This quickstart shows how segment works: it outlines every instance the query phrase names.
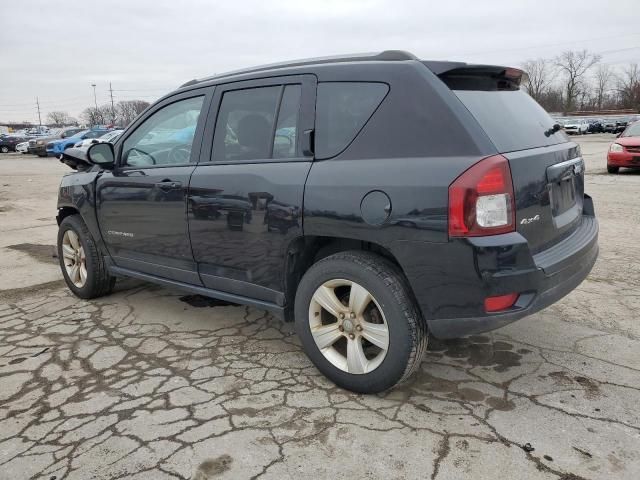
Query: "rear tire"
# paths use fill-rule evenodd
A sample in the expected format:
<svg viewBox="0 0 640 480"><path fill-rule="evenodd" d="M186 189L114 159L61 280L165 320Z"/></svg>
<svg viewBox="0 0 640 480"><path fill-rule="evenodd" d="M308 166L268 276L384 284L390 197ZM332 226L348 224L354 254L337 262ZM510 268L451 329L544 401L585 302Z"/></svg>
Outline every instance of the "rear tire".
<svg viewBox="0 0 640 480"><path fill-rule="evenodd" d="M3 153L7 153L9 152L9 148L7 146L4 146L0 147L0 152Z"/></svg>
<svg viewBox="0 0 640 480"><path fill-rule="evenodd" d="M61 223L58 231L57 248L59 261L63 276L68 287L77 296L86 300L110 294L115 284L115 277L109 275L104 258L98 249L86 225L78 214L65 217Z"/></svg>
<svg viewBox="0 0 640 480"><path fill-rule="evenodd" d="M610 174L617 174L619 171L619 167L611 166L607 165L607 172Z"/></svg>
<svg viewBox="0 0 640 480"><path fill-rule="evenodd" d="M334 254L319 261L310 267L301 280L295 297L295 319L296 329L306 353L317 368L338 386L359 393L376 393L386 390L407 379L419 366L425 353L428 339L427 326L414 301L407 282L398 267L384 258L369 252L357 251L348 251Z"/></svg>

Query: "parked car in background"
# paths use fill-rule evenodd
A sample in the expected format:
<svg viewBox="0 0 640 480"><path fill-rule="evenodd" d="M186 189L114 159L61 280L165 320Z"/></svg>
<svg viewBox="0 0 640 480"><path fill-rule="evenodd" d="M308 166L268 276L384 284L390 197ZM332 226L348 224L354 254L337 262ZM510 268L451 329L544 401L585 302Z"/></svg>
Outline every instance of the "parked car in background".
<svg viewBox="0 0 640 480"><path fill-rule="evenodd" d="M618 172L621 167L637 169L640 168L640 122L634 122L627 126L627 127L610 146L607 155L607 169L608 173L614 174Z"/></svg>
<svg viewBox="0 0 640 480"><path fill-rule="evenodd" d="M604 132L603 122L602 119L588 119L587 122L588 124L587 133L600 133Z"/></svg>
<svg viewBox="0 0 640 480"><path fill-rule="evenodd" d="M598 255L598 226L591 198L584 191L584 163L577 144L569 139L545 110L520 88L523 71L511 68L442 61L423 61L406 52L390 51L379 54L319 59L260 67L187 83L145 110L116 141L66 150L62 158L74 157L84 165L62 179L58 197L58 259L68 288L80 298L93 298L110 293L117 276L128 276L274 312L295 323L304 350L317 368L340 387L363 393L380 392L409 377L421 365L429 335L448 339L493 330L547 307L575 289L588 274Z"/></svg>
<svg viewBox="0 0 640 480"><path fill-rule="evenodd" d="M619 133L623 132L626 128L630 120L626 117L619 117L616 121L616 125L614 133Z"/></svg>
<svg viewBox="0 0 640 480"><path fill-rule="evenodd" d="M0 138L0 153L6 153L16 151L17 144L24 142L26 139L23 137L7 136L3 136L5 137Z"/></svg>
<svg viewBox="0 0 640 480"><path fill-rule="evenodd" d="M49 136L42 137L29 140L29 148L28 152L45 158L47 155L46 145L51 142L62 139L68 138L85 129L77 127L70 127L66 128L63 128Z"/></svg>
<svg viewBox="0 0 640 480"><path fill-rule="evenodd" d="M79 148L82 147L87 147L93 144L105 142L114 143L121 134L122 134L123 130L113 130L109 131L101 136L96 138L91 138L82 140L82 141L75 144L75 147Z"/></svg>
<svg viewBox="0 0 640 480"><path fill-rule="evenodd" d="M617 127L616 124L616 118L612 117L608 117L604 119L603 124L603 131L607 133L613 133L615 132Z"/></svg>
<svg viewBox="0 0 640 480"><path fill-rule="evenodd" d="M46 144L46 149L47 155L59 156L66 149L72 147L77 143L83 140L98 138L108 132L108 130L100 129L93 129L91 130L83 130L72 136L58 140L53 141Z"/></svg>
<svg viewBox="0 0 640 480"><path fill-rule="evenodd" d="M21 153L26 154L28 153L28 149L29 143L30 142L26 141L16 145L15 149L16 151Z"/></svg>
<svg viewBox="0 0 640 480"><path fill-rule="evenodd" d="M588 124L586 120L582 119L566 119L564 123L564 129L566 133L570 134L574 134L581 135L587 133L588 129Z"/></svg>

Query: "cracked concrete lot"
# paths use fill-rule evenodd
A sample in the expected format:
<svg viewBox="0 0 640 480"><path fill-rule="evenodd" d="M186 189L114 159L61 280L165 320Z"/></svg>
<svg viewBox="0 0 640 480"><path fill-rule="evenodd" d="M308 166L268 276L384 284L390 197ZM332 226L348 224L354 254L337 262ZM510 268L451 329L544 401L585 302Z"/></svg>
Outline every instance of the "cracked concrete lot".
<svg viewBox="0 0 640 480"><path fill-rule="evenodd" d="M640 227L640 173L605 174L605 153L612 135L577 137L587 162L587 190L594 198L601 226L600 257L588 280L562 301L540 313L494 332L453 341L433 341L419 372L405 384L383 395L364 396L338 389L319 374L303 354L292 327L259 310L222 303L127 280L119 281L115 294L95 301L79 301L64 288L55 258L55 197L60 176L67 170L54 159L39 159L25 155L0 155L0 479L172 479L246 478L523 479L640 479L640 267L635 255Z"/></svg>

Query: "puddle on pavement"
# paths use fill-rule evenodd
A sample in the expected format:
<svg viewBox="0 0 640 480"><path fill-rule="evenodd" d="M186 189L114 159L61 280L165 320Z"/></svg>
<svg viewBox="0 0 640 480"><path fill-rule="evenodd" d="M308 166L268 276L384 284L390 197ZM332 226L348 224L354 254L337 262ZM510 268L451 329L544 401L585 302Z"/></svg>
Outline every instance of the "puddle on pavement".
<svg viewBox="0 0 640 480"><path fill-rule="evenodd" d="M430 339L428 354L434 359L445 357L452 358L463 368L480 366L492 368L496 371L501 372L521 365L522 356L532 351L525 349L514 350L514 345L505 341L492 341L490 337L481 335L475 335L470 337L447 340ZM419 372L413 385L426 391L438 393L452 399L461 400L465 402L483 402L488 406L496 410L509 411L514 409L515 405L512 401L463 385L464 381L454 381L434 376L428 373L428 368L424 371Z"/></svg>
<svg viewBox="0 0 640 480"><path fill-rule="evenodd" d="M199 465L195 473L192 477L192 480L206 480L220 475L230 469L230 466L233 461L232 457L226 454L224 454L214 459L206 460Z"/></svg>
<svg viewBox="0 0 640 480"><path fill-rule="evenodd" d="M442 355L452 358L460 359L471 366L491 366L495 371L502 372L512 367L521 365L520 361L524 353L529 353L529 351L513 351L513 345L504 341L498 341L492 342L489 337L476 335L464 338L447 340L430 339L429 348L429 352L438 355Z"/></svg>
<svg viewBox="0 0 640 480"><path fill-rule="evenodd" d="M564 386L575 385L576 383L584 389L587 398L593 399L601 395L598 382L582 376L578 376L572 377L568 372L562 371L549 372L548 376L553 379L556 384Z"/></svg>
<svg viewBox="0 0 640 480"><path fill-rule="evenodd" d="M46 245L26 243L8 246L7 248L25 253L38 261L46 263L58 263L56 248L54 245Z"/></svg>

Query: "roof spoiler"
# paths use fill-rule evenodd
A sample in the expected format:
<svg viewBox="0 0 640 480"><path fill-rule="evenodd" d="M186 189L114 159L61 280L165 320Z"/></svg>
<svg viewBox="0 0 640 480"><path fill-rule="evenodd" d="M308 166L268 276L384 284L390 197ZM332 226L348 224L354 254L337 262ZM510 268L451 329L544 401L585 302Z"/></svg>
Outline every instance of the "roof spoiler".
<svg viewBox="0 0 640 480"><path fill-rule="evenodd" d="M459 62L451 62L426 61L421 62L426 66L436 75L442 79L446 84L448 80L462 79L483 78L504 82L517 89L528 77L526 73L521 69L510 67L492 65L470 64Z"/></svg>

